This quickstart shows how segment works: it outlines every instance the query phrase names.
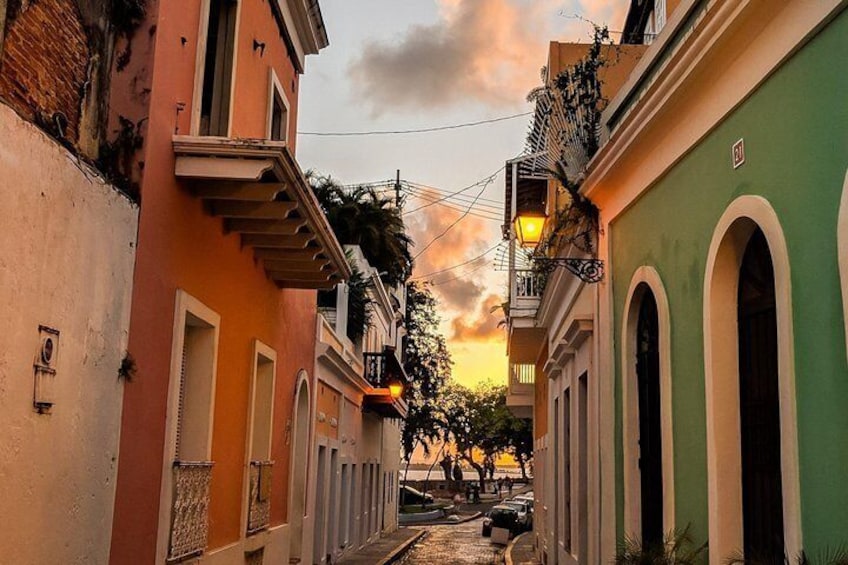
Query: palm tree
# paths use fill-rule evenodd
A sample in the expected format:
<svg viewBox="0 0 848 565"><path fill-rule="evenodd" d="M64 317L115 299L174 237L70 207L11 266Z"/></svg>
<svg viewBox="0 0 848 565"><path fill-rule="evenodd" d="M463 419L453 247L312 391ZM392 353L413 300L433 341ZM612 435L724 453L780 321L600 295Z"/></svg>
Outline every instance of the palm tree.
<svg viewBox="0 0 848 565"><path fill-rule="evenodd" d="M413 241L406 233L400 209L394 206L393 199L382 196L370 187L357 187L350 190L344 189L332 178L309 172L307 177L326 216L339 242L344 245L358 245L371 265L376 268L385 282L391 285L404 283L411 274L413 262L410 250Z"/></svg>

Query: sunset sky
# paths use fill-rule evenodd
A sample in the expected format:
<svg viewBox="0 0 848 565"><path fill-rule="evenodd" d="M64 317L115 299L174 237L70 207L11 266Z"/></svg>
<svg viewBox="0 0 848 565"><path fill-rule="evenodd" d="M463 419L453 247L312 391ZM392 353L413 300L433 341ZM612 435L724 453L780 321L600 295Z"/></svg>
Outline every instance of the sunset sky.
<svg viewBox="0 0 848 565"><path fill-rule="evenodd" d="M546 63L548 41L586 42L592 29L574 14L617 30L622 27L628 2L621 0L576 1L528 0L322 0L321 5L331 44L317 56L309 58L302 85L298 128L300 132L349 132L416 129L479 121L531 111L525 95L539 83L540 68ZM425 196L407 198L405 219L415 241L416 267L412 278L430 281L441 306L443 329L455 363L454 378L467 386L489 379L506 383L505 342L499 312L489 312L506 298L506 274L495 270L502 221L498 210L503 199L504 178L501 171L490 184L464 191L464 199L448 201L453 208L435 204L416 210L434 199L423 188L416 191ZM423 134L332 137L299 135L298 158L304 169L314 169L347 184L391 179L400 168L402 179L444 191L456 191L491 176L522 149L529 118L524 117L475 127ZM478 194L472 212L445 233ZM452 269L489 251L486 256ZM444 235L422 251L442 231Z"/></svg>

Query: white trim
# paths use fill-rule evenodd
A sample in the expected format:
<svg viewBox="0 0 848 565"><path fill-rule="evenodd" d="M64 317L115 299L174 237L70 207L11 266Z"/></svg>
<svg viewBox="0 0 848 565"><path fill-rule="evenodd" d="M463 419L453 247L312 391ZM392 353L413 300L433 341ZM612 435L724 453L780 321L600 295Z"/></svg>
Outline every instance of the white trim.
<svg viewBox="0 0 848 565"><path fill-rule="evenodd" d="M283 141L289 144L289 130L291 115L290 103L274 69L269 66L269 77L268 104L266 120L266 138L270 140L272 135L272 129L274 102L275 93L278 93L286 110L286 121L284 129L285 135Z"/></svg>
<svg viewBox="0 0 848 565"><path fill-rule="evenodd" d="M190 132L191 136L198 136L200 132L200 125L202 106L202 99L203 85L205 70L205 58L206 52L209 17L211 0L201 0L199 25L195 65L195 74L191 113Z"/></svg>
<svg viewBox="0 0 848 565"><path fill-rule="evenodd" d="M186 320L189 313L209 325L214 331L214 341L212 365L211 400L209 408L209 422L207 446L207 460L211 460L217 373L217 362L221 320L220 315L182 289L177 289L176 294L174 321L172 331L172 344L165 429L165 436L160 487L156 559L157 565L164 564L167 556L170 533L171 510L173 483L171 470L176 456L176 446L182 361L182 353L184 344Z"/></svg>
<svg viewBox="0 0 848 565"><path fill-rule="evenodd" d="M791 278L788 250L779 219L768 201L760 196L745 195L733 201L719 220L711 241L705 272L703 314L707 432L708 494L710 544L710 563L716 565L743 546L738 359L737 303L738 275L745 247L755 228L759 227L766 237L774 266L778 335L778 380L780 402L781 462L785 549L786 555L797 555L802 548L796 412L794 347Z"/></svg>
<svg viewBox="0 0 848 565"><path fill-rule="evenodd" d="M302 431L297 427L298 415L298 408L302 392L306 394L307 404L305 448L306 466L304 478L303 508L297 518L300 522L300 558L303 560L309 547L309 543L304 543L304 539L309 541L312 537L305 534L311 530L308 526L309 520L309 501L310 469L314 420L312 416L315 404L313 387L310 386L310 379L308 373L305 369L301 369L297 375L293 403L291 432L290 436L288 504L287 513L287 521L290 526L289 557L291 557L291 549L295 541L294 515L293 506L296 474L294 467L296 463L294 459L296 455L295 450L298 434Z"/></svg>
<svg viewBox="0 0 848 565"><path fill-rule="evenodd" d="M267 446L269 455L268 460L273 458L272 452L274 427L274 407L276 395L276 387L277 355L275 350L259 340L255 338L254 343L252 360L251 375L248 400L249 404L248 410L247 429L245 448L245 461L243 475L242 514L240 532L240 539L244 539L246 535L249 510L250 468L254 433L256 404L255 399L260 358L264 358L272 364L271 407L269 422L270 427Z"/></svg>
<svg viewBox="0 0 848 565"><path fill-rule="evenodd" d="M644 293L639 287L643 285L649 289L656 301L659 325L661 430L663 504L663 532L669 532L675 529L675 509L673 431L673 405L672 390L670 309L666 292L658 272L652 266L640 266L631 279L623 314L621 341L622 429L624 485L624 521L625 535L641 538L641 485L638 465L639 455L639 435L638 392L636 385L635 345L639 310Z"/></svg>
<svg viewBox="0 0 848 565"><path fill-rule="evenodd" d="M848 170L846 174L840 204L837 225L837 238L838 264L840 276L842 294L843 312L843 320L845 325L846 355L848 355Z"/></svg>

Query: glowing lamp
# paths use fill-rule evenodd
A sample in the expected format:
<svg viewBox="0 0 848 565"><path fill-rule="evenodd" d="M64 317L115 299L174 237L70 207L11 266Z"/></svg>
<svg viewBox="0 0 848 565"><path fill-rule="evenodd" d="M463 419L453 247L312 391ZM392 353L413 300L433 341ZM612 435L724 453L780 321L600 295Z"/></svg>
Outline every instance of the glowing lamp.
<svg viewBox="0 0 848 565"><path fill-rule="evenodd" d="M546 219L545 215L537 213L522 213L517 216L515 220L515 226L517 238L522 247L535 247L541 241L543 229Z"/></svg>
<svg viewBox="0 0 848 565"><path fill-rule="evenodd" d="M404 391L404 387L403 383L399 380L396 379L389 382L388 386L390 394L393 399L399 399L402 395Z"/></svg>

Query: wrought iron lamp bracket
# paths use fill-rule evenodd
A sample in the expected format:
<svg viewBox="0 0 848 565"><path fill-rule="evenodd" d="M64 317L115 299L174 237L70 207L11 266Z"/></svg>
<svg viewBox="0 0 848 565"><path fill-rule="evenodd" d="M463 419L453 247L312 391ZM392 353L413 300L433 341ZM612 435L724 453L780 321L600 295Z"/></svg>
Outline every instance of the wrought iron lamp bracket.
<svg viewBox="0 0 848 565"><path fill-rule="evenodd" d="M549 272L560 266L564 267L570 272L585 282L592 284L602 281L604 276L604 262L598 259L562 258L534 257L534 260L544 271Z"/></svg>

